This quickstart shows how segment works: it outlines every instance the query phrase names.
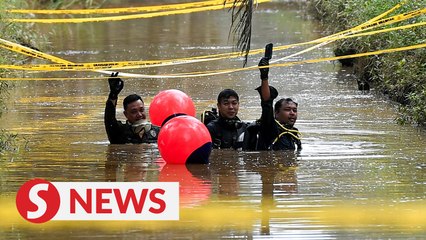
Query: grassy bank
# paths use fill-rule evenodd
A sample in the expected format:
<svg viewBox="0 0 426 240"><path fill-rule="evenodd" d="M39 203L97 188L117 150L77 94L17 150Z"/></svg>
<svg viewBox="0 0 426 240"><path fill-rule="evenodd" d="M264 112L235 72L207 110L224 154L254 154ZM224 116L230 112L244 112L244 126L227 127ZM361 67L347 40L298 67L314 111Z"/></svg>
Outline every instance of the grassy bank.
<svg viewBox="0 0 426 240"><path fill-rule="evenodd" d="M36 1L27 1L29 5L29 8L34 9L62 9L77 8L81 9L82 8L96 8L101 7L105 2L106 4L107 0L40 0Z"/></svg>
<svg viewBox="0 0 426 240"><path fill-rule="evenodd" d="M400 103L400 116L397 120L401 123L413 123L426 126L426 48L415 50L354 59L354 73L359 77L359 82L371 85L377 90L387 95L391 99ZM400 2L396 0L359 0L355 1L343 0L310 0L310 9L324 25L329 33L335 33L358 25L390 9ZM336 43L336 54L359 53L426 43L426 26L419 27L345 40ZM408 1L387 17L425 8L425 1ZM388 28L426 21L426 15L421 16L388 26Z"/></svg>
<svg viewBox="0 0 426 240"><path fill-rule="evenodd" d="M15 24L5 21L9 17L7 13L2 10L13 8L23 8L28 7L24 1L16 0L12 0L10 1L0 1L0 38L28 46L34 46L36 41L35 36L36 36L27 25L19 24ZM17 144L18 140L17 135L10 133L4 129L0 129L0 154L4 151L10 151L18 148ZM15 53L11 51L0 48L0 64L16 64L21 62L27 58L20 54ZM6 107L4 103L5 99L9 97L8 91L13 85L13 83L4 81L0 81L0 118ZM0 77L14 77L14 73L3 70L5 69L0 69Z"/></svg>
<svg viewBox="0 0 426 240"><path fill-rule="evenodd" d="M32 48L37 49L41 48L39 43L44 41L43 37L34 32L29 24L13 23L8 22L4 19L12 18L12 15L4 11L8 9L57 9L80 8L95 8L100 7L108 1L104 0L74 0L70 1L62 0L42 0L36 1L11 0L7 1L0 1L0 38L26 46ZM11 133L4 129L0 129L0 154L6 151L11 151L20 149L21 145L21 140L23 140L23 146L28 142L18 135ZM1 48L0 49L0 64L22 64L22 62L30 60L30 58L20 54ZM13 82L0 81L0 118L6 107L4 103L5 99L9 97L8 91L13 86ZM4 69L0 69L0 77L16 77L15 72L5 71Z"/></svg>

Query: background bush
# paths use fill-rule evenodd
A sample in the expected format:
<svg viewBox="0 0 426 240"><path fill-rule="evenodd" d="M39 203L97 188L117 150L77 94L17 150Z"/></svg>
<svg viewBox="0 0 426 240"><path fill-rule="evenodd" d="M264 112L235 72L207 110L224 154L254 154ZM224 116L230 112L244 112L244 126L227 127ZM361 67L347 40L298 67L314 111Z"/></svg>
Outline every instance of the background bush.
<svg viewBox="0 0 426 240"><path fill-rule="evenodd" d="M3 10L14 8L26 8L28 4L24 1L16 0L11 0L7 1L0 1L0 38L34 48L36 40L36 35L29 27L28 25L11 23L5 20L10 17L8 13ZM0 129L0 152L13 150L18 148L17 144L17 135L10 133L3 129ZM29 57L0 48L0 64L19 64ZM9 97L8 90L13 86L13 82L0 81L0 118L6 107L4 102L7 97ZM0 69L0 77L15 77L14 73Z"/></svg>
<svg viewBox="0 0 426 240"><path fill-rule="evenodd" d="M361 81L366 81L370 83L379 91L387 95L391 99L400 103L400 117L396 120L400 123L415 123L426 126L426 48L416 50L366 57L355 60L355 73ZM390 9L401 1L394 0L309 0L311 12L323 23L329 33L334 33L354 27ZM426 42L426 28L422 26L405 30L395 31L357 38L349 39L337 42L335 52L339 53L352 52L366 52L419 44ZM425 8L425 1L407 1L404 5L386 17ZM385 27L386 28L426 21L426 17L422 15L418 17Z"/></svg>

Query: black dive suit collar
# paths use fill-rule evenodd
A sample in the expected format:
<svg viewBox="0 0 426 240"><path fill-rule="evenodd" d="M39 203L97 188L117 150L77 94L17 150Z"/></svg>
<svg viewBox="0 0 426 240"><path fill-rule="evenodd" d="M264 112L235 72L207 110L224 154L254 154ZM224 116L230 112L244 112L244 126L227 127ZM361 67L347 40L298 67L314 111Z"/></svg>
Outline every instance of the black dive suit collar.
<svg viewBox="0 0 426 240"><path fill-rule="evenodd" d="M223 116L219 116L218 121L219 124L223 127L227 129L236 129L241 128L243 123L242 122L237 116L231 119L222 117Z"/></svg>

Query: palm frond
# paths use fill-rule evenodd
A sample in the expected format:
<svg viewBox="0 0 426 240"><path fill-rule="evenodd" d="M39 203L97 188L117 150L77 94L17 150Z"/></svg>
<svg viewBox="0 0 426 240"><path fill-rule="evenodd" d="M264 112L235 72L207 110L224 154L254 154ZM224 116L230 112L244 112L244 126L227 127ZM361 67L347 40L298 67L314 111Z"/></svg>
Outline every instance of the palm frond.
<svg viewBox="0 0 426 240"><path fill-rule="evenodd" d="M236 46L241 52L244 56L244 61L243 66L245 66L247 62L248 58L248 54L250 50L252 23L253 4L253 0L234 0L232 7L230 9L232 15L230 31L229 35L232 36L233 42L236 42ZM225 0L224 4L228 1Z"/></svg>

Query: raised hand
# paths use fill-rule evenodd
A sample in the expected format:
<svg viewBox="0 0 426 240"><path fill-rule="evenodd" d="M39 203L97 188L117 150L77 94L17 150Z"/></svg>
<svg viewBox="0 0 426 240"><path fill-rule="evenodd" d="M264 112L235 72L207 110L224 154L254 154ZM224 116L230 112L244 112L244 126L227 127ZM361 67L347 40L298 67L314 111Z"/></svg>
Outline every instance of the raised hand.
<svg viewBox="0 0 426 240"><path fill-rule="evenodd" d="M124 83L122 79L117 77L118 76L118 72L113 72L108 80L110 89L110 98L113 99L117 99L119 93L120 93L124 86Z"/></svg>

